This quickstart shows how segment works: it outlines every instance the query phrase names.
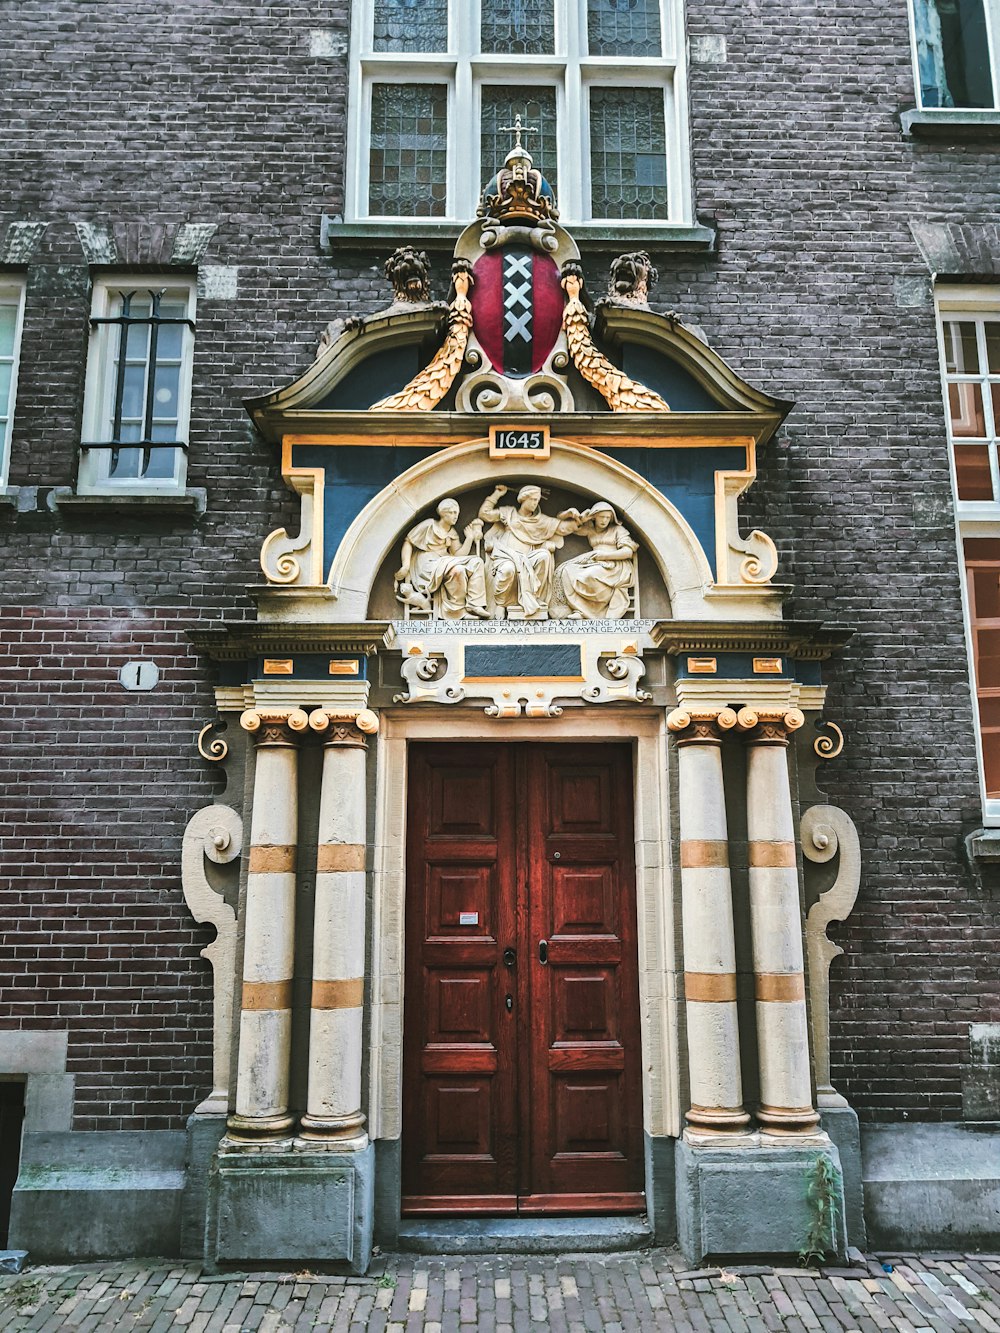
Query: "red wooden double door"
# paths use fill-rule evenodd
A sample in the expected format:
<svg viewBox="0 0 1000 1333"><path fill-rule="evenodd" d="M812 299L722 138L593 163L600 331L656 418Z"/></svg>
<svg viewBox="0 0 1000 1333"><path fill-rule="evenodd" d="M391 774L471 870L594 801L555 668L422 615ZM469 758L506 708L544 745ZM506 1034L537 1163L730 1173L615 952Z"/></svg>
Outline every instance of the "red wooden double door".
<svg viewBox="0 0 1000 1333"><path fill-rule="evenodd" d="M608 744L424 744L411 746L409 767L404 1038L403 1212L407 1213L626 1212L644 1206L631 754L628 746Z"/></svg>

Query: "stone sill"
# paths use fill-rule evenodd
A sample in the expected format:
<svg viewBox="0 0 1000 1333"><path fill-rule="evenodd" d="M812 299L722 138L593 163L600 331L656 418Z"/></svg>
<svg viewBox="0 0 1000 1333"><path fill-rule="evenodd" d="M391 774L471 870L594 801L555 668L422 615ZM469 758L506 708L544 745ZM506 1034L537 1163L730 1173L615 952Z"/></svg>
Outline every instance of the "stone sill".
<svg viewBox="0 0 1000 1333"><path fill-rule="evenodd" d="M981 828L969 834L965 840L967 852L970 860L988 864L1000 864L1000 828Z"/></svg>
<svg viewBox="0 0 1000 1333"><path fill-rule="evenodd" d="M327 252L358 248L385 247L387 253L398 245L408 243L431 249L451 251L463 229L461 224L423 219L401 219L391 222L345 222L340 218L323 214L321 222L320 247ZM717 233L715 227L703 225L578 223L565 228L579 245L582 252L620 251L639 248L683 252L713 253L717 247Z"/></svg>
<svg viewBox="0 0 1000 1333"><path fill-rule="evenodd" d="M122 515L139 514L146 519L161 515L199 516L206 510L206 491L202 488L192 488L182 493L168 494L77 494L65 488L56 488L49 497L49 504L58 512L73 516L97 515L111 513Z"/></svg>
<svg viewBox="0 0 1000 1333"><path fill-rule="evenodd" d="M929 110L910 109L901 113L900 120L904 136L951 141L966 140L991 141L1000 140L1000 110L953 109Z"/></svg>

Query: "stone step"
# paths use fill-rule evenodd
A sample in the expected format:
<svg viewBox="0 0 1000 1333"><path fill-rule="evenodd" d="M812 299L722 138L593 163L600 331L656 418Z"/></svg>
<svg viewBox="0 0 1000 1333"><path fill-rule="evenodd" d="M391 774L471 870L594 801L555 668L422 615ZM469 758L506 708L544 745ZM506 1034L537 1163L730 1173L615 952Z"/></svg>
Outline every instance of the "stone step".
<svg viewBox="0 0 1000 1333"><path fill-rule="evenodd" d="M477 1254L500 1253L540 1254L567 1253L611 1253L645 1248L653 1245L653 1232L646 1217L632 1216L545 1218L540 1217L416 1219L406 1219L400 1223L398 1246L400 1250L428 1254Z"/></svg>

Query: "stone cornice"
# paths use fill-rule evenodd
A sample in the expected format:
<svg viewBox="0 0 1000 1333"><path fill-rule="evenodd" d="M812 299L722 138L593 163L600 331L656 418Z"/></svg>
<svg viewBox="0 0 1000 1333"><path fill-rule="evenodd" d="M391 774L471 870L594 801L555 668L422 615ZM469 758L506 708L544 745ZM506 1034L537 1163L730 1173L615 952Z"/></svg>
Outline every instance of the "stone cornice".
<svg viewBox="0 0 1000 1333"><path fill-rule="evenodd" d="M386 620L351 624L304 624L245 622L223 622L209 629L190 630L188 636L198 652L216 661L242 660L259 656L278 656L299 653L325 653L339 651L369 656L385 650L391 625Z"/></svg>
<svg viewBox="0 0 1000 1333"><path fill-rule="evenodd" d="M656 623L649 632L654 646L672 656L721 652L756 652L782 654L797 660L826 660L841 650L855 632L849 627L802 621L737 621L713 623L665 620Z"/></svg>

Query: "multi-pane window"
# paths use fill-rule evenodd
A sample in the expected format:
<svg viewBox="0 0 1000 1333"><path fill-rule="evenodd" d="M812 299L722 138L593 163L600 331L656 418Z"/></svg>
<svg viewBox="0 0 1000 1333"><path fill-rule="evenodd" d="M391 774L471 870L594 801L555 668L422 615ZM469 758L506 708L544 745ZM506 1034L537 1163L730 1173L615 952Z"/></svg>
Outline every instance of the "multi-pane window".
<svg viewBox="0 0 1000 1333"><path fill-rule="evenodd" d="M978 736L985 818L1000 824L1000 452L1000 290L999 286L939 288L937 293L941 363L961 551L966 574L966 610L971 672L979 723Z"/></svg>
<svg viewBox="0 0 1000 1333"><path fill-rule="evenodd" d="M9 465L10 440L16 394L20 339L24 300L24 286L20 283L0 283L0 486L6 485Z"/></svg>
<svg viewBox="0 0 1000 1333"><path fill-rule="evenodd" d="M194 284L173 279L128 277L95 284L85 406L80 479L80 491L99 490L156 491L184 486L193 348Z"/></svg>
<svg viewBox="0 0 1000 1333"><path fill-rule="evenodd" d="M482 186L496 173L514 142L509 127L517 113L530 129L524 141L535 162L556 189L562 220L670 223L691 221L683 120L682 0L364 0L354 6L351 170L346 208L351 219L425 218L466 221L474 216Z"/></svg>
<svg viewBox="0 0 1000 1333"><path fill-rule="evenodd" d="M922 110L952 109L996 109L1000 104L1000 0L911 0L918 98Z"/></svg>

